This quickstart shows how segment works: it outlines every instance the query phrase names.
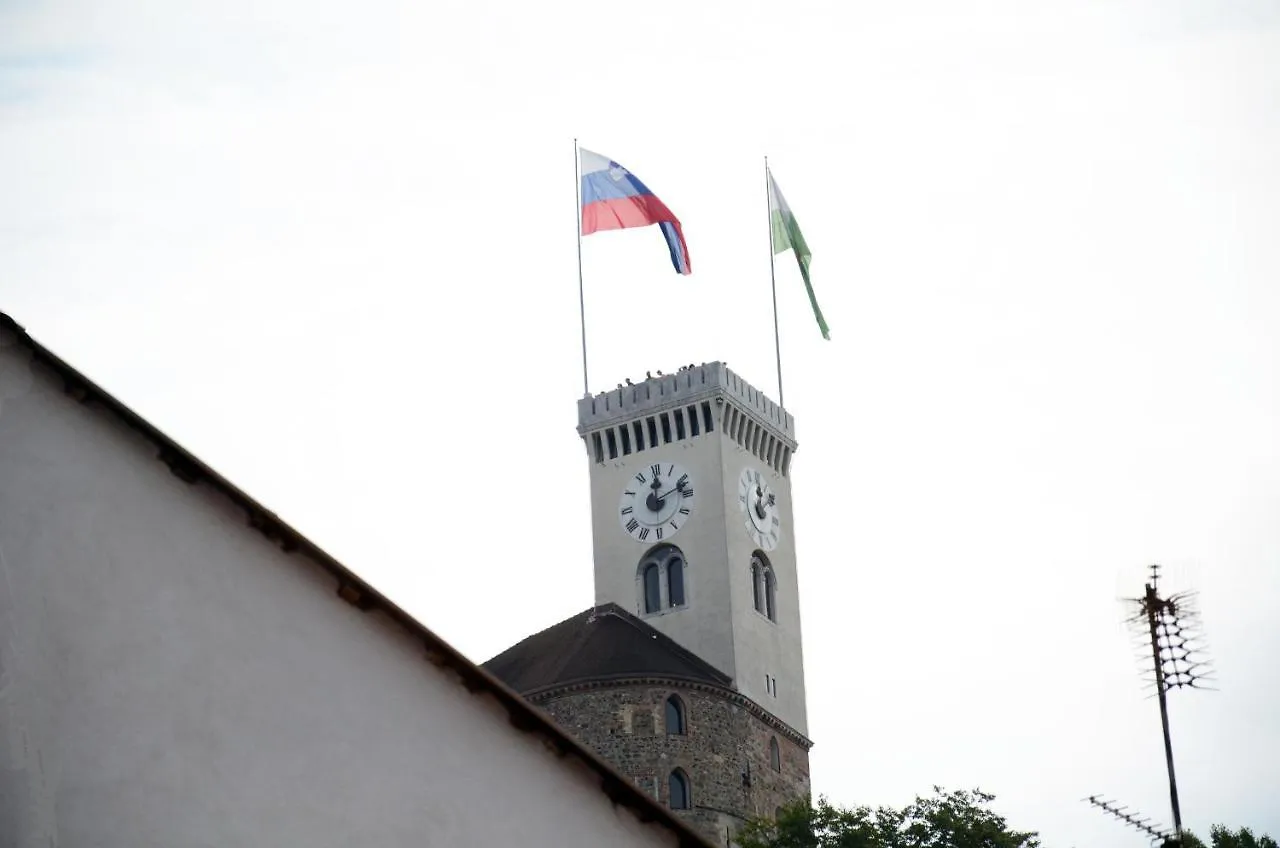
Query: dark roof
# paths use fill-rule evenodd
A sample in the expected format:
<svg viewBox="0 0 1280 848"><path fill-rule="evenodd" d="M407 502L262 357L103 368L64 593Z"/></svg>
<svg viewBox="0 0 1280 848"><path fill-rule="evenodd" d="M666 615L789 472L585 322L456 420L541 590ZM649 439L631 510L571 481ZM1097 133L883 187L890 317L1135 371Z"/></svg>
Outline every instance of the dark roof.
<svg viewBox="0 0 1280 848"><path fill-rule="evenodd" d="M730 687L730 678L616 604L610 603L588 609L526 639L481 665L513 689L526 695L542 690L571 683L637 677L665 677Z"/></svg>
<svg viewBox="0 0 1280 848"><path fill-rule="evenodd" d="M574 759L600 775L602 790L613 803L624 807L642 823L653 821L672 832L681 848L708 848L712 845L664 806L638 789L630 780L555 724L548 716L487 671L483 670L288 524L32 338L14 319L0 310L0 329L14 332L19 343L30 350L36 362L52 370L62 381L64 391L82 404L100 408L157 446L157 458L166 464L174 475L190 485L203 485L224 496L245 511L249 525L287 552L302 555L335 578L337 596L365 612L379 612L423 641L427 661L454 672L470 693L488 693L504 708L513 727L540 737L563 756Z"/></svg>

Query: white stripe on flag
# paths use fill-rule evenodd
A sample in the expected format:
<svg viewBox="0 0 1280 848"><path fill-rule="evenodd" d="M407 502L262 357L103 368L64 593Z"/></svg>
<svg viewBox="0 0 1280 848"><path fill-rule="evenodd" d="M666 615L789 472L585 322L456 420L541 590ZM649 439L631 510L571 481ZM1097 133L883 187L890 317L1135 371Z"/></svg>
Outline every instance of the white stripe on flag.
<svg viewBox="0 0 1280 848"><path fill-rule="evenodd" d="M579 148L581 165L581 173L584 175L590 173L610 170L611 164L608 158L584 148Z"/></svg>

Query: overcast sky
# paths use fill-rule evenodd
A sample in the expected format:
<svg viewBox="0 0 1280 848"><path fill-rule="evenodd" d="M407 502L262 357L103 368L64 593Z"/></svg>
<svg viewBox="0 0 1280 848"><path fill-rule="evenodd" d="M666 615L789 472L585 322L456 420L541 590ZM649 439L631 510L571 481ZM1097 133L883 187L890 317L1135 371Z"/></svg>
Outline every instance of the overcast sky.
<svg viewBox="0 0 1280 848"><path fill-rule="evenodd" d="M814 788L840 803L901 804L935 784L988 789L1014 826L1041 830L1049 848L1143 846L1145 842L1079 800L1101 792L1170 822L1157 706L1145 689L1119 597L1141 593L1145 565L1166 563L1169 589L1198 589L1220 692L1173 692L1170 706L1185 823L1204 833L1214 821L1280 831L1280 622L1280 240L1280 5L1273 2L672 2L616 4L474 0L342 3L293 0L0 0L0 305L38 338L351 566L477 662L592 603L587 457L574 429L580 382L572 139L629 167L682 218L695 273L676 276L657 228L591 235L583 243L592 388L717 358L776 398L762 156L766 155L813 249L813 279L834 340L821 340L790 253L777 265L785 389L801 446L793 465ZM556 482L555 520L518 495L529 475Z"/></svg>

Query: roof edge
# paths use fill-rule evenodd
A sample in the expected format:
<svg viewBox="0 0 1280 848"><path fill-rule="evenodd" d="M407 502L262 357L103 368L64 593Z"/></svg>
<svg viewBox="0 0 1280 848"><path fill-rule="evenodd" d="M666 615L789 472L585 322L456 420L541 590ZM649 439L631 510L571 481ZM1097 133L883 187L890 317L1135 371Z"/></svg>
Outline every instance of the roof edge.
<svg viewBox="0 0 1280 848"><path fill-rule="evenodd" d="M713 848L712 844L637 787L631 781L556 725L549 716L464 655L352 572L348 568L132 410L30 336L23 325L0 310L0 328L14 333L19 343L31 351L34 359L62 377L65 392L83 404L96 403L158 447L158 457L175 475L192 486L203 482L246 511L248 523L288 553L300 552L336 578L338 596L364 611L381 611L410 634L422 640L430 663L456 673L470 694L480 691L491 693L508 714L509 722L519 730L539 735L562 756L571 756L601 777L601 788L614 804L625 807L642 824L656 822L674 833L681 848Z"/></svg>
<svg viewBox="0 0 1280 848"><path fill-rule="evenodd" d="M641 685L682 687L715 694L743 708L808 752L814 742L750 698L735 689L710 683L706 681L673 675L648 675L620 674L579 679L561 682L529 691L524 696L535 703L546 702L562 695L597 689L618 688Z"/></svg>

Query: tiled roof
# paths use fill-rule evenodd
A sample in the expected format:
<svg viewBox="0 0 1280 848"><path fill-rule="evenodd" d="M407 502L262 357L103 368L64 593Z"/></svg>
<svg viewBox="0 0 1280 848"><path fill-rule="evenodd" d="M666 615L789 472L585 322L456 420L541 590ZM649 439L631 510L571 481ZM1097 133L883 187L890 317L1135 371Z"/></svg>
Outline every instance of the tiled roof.
<svg viewBox="0 0 1280 848"><path fill-rule="evenodd" d="M525 639L481 666L515 690L526 695L552 687L573 683L643 676L667 677L731 687L730 678L616 604L610 603L589 609Z"/></svg>

